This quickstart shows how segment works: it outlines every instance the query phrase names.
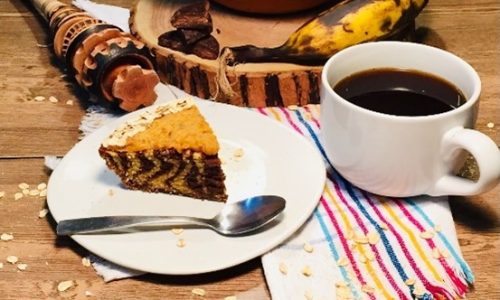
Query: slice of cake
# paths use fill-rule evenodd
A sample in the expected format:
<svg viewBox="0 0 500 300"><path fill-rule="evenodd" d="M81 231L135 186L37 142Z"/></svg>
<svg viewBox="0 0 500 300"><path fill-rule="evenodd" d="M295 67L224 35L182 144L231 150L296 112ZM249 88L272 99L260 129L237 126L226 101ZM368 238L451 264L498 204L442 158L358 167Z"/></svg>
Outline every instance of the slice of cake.
<svg viewBox="0 0 500 300"><path fill-rule="evenodd" d="M223 201L227 199L224 182L225 176L221 168L221 162L218 156L219 146L216 136L191 99L181 99L159 106L153 111L147 111L137 117L126 122L116 129L102 144L99 150L100 156L105 159L107 166L117 174L127 188L151 192L160 192L187 196L202 199Z"/></svg>

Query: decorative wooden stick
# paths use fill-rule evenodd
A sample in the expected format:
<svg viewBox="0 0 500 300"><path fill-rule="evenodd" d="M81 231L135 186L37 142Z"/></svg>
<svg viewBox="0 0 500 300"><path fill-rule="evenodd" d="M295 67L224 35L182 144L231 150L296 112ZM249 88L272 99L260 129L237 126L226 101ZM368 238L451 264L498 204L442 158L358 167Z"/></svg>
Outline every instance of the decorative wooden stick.
<svg viewBox="0 0 500 300"><path fill-rule="evenodd" d="M115 26L94 18L78 8L62 3L57 0L31 0L35 8L48 23L55 54L67 66L67 71L72 73L78 83L84 88L93 94L127 111L131 111L143 106L151 105L157 98L154 88L159 81L159 77L154 70L153 59L148 49L144 44Z"/></svg>

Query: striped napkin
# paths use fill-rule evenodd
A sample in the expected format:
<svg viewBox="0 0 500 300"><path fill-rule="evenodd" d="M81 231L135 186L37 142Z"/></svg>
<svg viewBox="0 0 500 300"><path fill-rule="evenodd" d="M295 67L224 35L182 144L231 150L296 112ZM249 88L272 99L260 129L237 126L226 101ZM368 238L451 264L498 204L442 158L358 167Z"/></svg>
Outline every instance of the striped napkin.
<svg viewBox="0 0 500 300"><path fill-rule="evenodd" d="M327 158L321 142L319 116L320 105L309 105L301 108L261 108L256 111L287 125L314 144L323 157L327 173L327 181L318 206L304 227L285 243L263 256L262 261L266 278L273 299L441 299L453 299L464 296L468 287L474 280L471 270L462 257L458 245L453 221L446 197L436 198L426 197L399 199L376 196L354 187L336 172Z"/></svg>

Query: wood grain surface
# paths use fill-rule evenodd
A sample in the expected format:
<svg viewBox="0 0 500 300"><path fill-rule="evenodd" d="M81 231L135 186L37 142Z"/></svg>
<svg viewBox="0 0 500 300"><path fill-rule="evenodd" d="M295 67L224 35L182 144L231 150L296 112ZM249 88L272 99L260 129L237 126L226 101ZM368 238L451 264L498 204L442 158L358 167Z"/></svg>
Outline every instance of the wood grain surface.
<svg viewBox="0 0 500 300"><path fill-rule="evenodd" d="M49 217L38 219L38 212L45 207L45 199L38 197L25 197L16 201L14 195L20 183L36 184L47 181L49 174L43 165L43 155L63 155L76 143L79 135L78 125L88 103L88 96L69 79L62 76L64 70L56 63L50 48L45 25L32 9L27 0L0 0L0 191L5 191L5 196L0 199L0 233L8 232L14 234L14 241L0 241L0 262L4 264L0 271L0 299L85 299L84 291L91 291L97 299L202 299L191 294L191 288L200 287L207 291L206 299L222 299L227 296L237 295L239 299L270 299L259 259L255 259L239 266L219 272L196 276L169 276L147 275L106 284L91 268L83 266L81 260L87 251L68 238L57 238L54 233L54 221ZM495 0L432 0L418 19L419 33L426 36L429 43L446 49L464 58L479 72L483 84L483 90L476 128L500 143L500 26L500 3ZM462 252L477 277L474 288L468 295L468 299L500 299L500 189L498 188L477 197L452 197L450 201ZM14 255L29 266L25 271L20 271L5 261L8 255ZM75 280L78 286L63 294L57 291L57 284L64 280ZM32 99L37 96L56 96L59 103L37 102ZM132 4L127 0L104 0L100 2L124 6ZM69 99L76 100L73 106L64 103ZM491 121L496 125L492 129L487 126Z"/></svg>

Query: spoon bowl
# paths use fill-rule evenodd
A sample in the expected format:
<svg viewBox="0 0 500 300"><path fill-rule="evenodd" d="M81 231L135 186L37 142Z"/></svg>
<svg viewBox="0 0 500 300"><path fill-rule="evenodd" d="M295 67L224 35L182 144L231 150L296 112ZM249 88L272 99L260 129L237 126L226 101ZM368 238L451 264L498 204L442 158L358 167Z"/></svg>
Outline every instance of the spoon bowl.
<svg viewBox="0 0 500 300"><path fill-rule="evenodd" d="M233 236L250 233L266 225L276 218L284 209L286 205L285 199L279 196L271 195L262 195L248 198L237 202L225 204L219 213L210 219L190 217L188 216L107 216L61 220L57 226L57 235L63 235L107 233L121 231L133 228L141 228L160 229L167 227L186 225L209 228L220 234L228 236Z"/></svg>

